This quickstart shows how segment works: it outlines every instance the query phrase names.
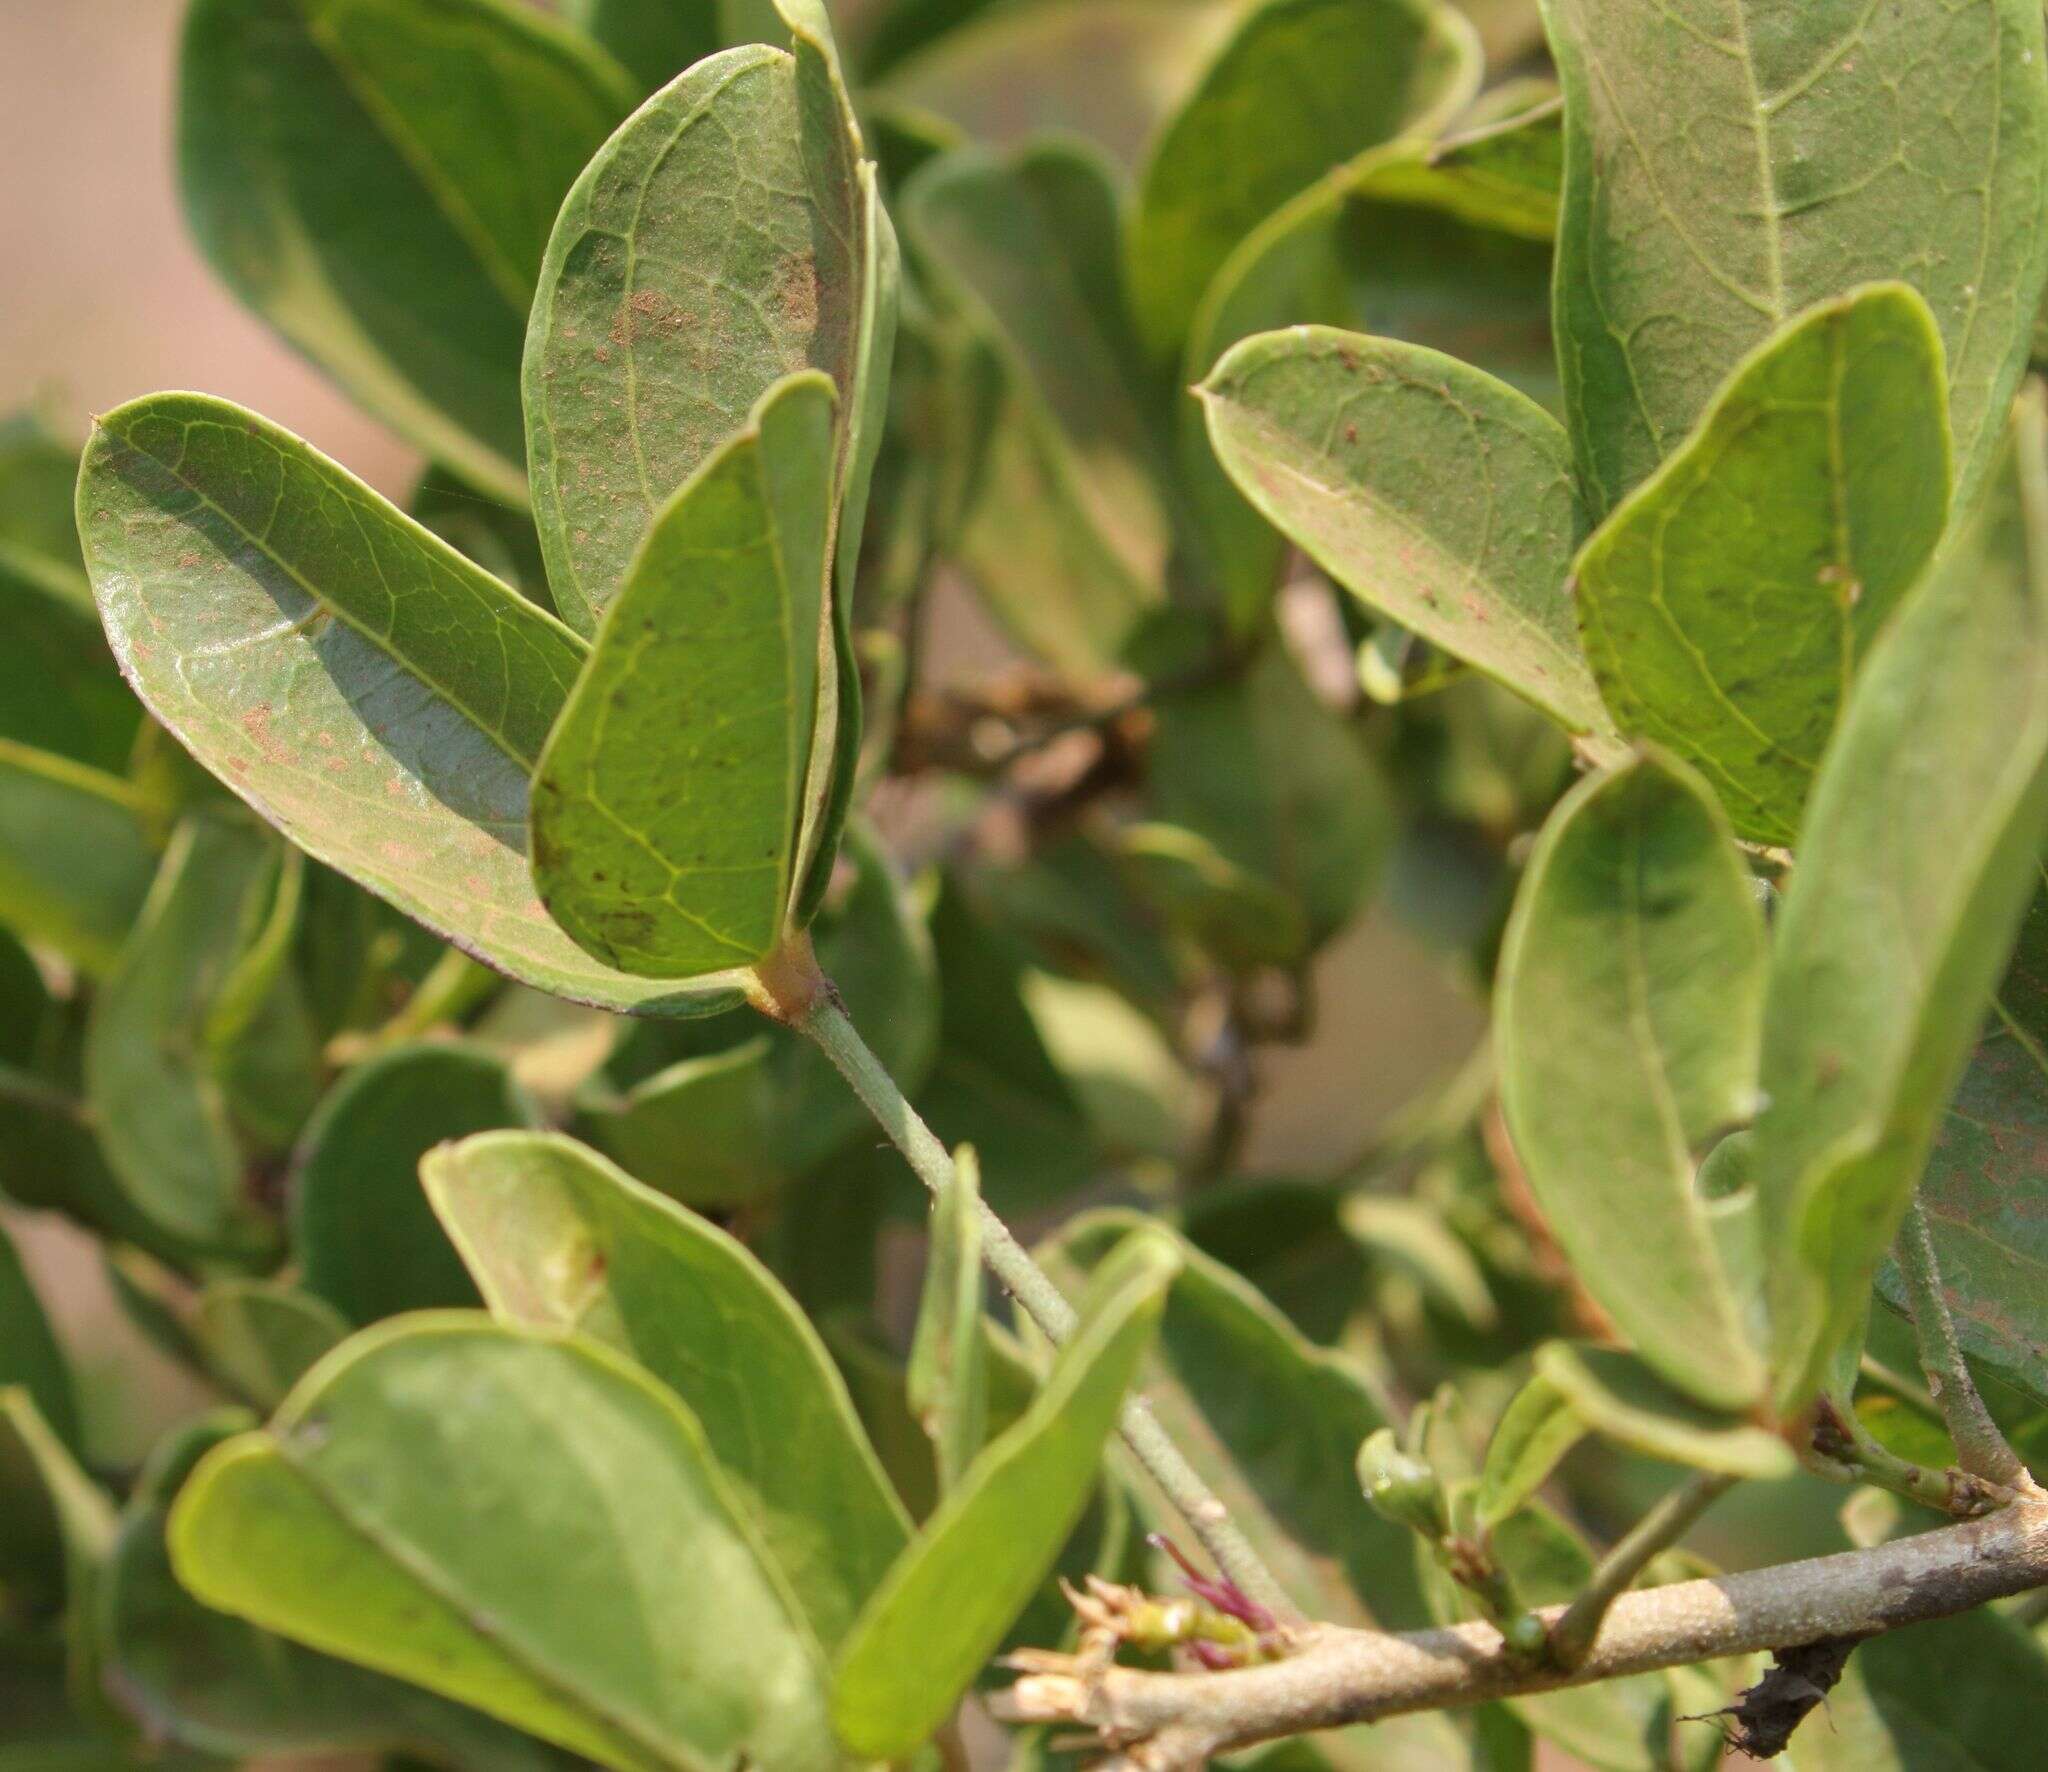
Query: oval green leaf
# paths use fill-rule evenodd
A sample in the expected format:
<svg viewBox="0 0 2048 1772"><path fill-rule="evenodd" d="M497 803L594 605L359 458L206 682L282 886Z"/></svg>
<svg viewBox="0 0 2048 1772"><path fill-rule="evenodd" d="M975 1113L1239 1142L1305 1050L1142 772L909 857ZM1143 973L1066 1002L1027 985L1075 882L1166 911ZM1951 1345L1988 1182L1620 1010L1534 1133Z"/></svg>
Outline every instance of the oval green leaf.
<svg viewBox="0 0 2048 1772"><path fill-rule="evenodd" d="M410 1310L475 1305L479 1295L429 1205L420 1183L420 1160L440 1144L490 1130L538 1125L539 1113L497 1055L458 1041L400 1045L354 1068L327 1096L297 1149L289 1182L291 1238L304 1286L360 1326Z"/></svg>
<svg viewBox="0 0 2048 1772"><path fill-rule="evenodd" d="M146 704L198 759L301 847L495 968L552 994L639 1013L699 1013L737 1000L732 981L658 982L626 977L590 960L560 933L535 896L524 851L529 773L587 653L578 637L448 547L306 444L243 409L201 396L169 394L141 399L102 418L88 446L79 484L79 522L89 569L116 655Z"/></svg>
<svg viewBox="0 0 2048 1772"><path fill-rule="evenodd" d="M578 944L613 968L650 977L692 976L762 961L785 937L797 875L800 818L815 743L832 495L834 390L826 376L801 371L765 393L744 428L713 452L659 514L599 625L588 666L570 694L534 773L530 819L535 885L554 919ZM821 662L834 669L828 641Z"/></svg>
<svg viewBox="0 0 2048 1772"><path fill-rule="evenodd" d="M526 322L552 217L577 174L633 104L625 72L580 35L510 0L200 0L188 13L180 73L178 162L187 217L209 262L234 292L372 412L483 489L523 503L525 482L519 371Z"/></svg>
<svg viewBox="0 0 2048 1772"><path fill-rule="evenodd" d="M1699 769L1717 789L1740 835L1766 844L1792 844L1815 770L1860 661L1927 563L1946 526L1950 472L1947 393L1940 336L1924 301L1906 284L1883 284L1817 306L1788 323L1735 368L1692 435L1617 508L1580 553L1574 572L1581 637L1607 706L1625 735L1658 742Z"/></svg>
<svg viewBox="0 0 2048 1772"><path fill-rule="evenodd" d="M797 1772L826 1772L837 1764L825 1723L818 1653L768 1570L696 1423L672 1395L617 1355L590 1343L449 1316L416 1318L361 1334L308 1376L266 1431L232 1439L203 1460L172 1510L169 1540L176 1575L201 1602L350 1661L420 1684L624 1772L724 1772L738 1759Z"/></svg>
<svg viewBox="0 0 2048 1772"><path fill-rule="evenodd" d="M1566 587L1571 555L1584 529L1565 433L1541 408L1497 379L1431 349L1306 325L1245 340L1226 354L1200 389L1216 456L1246 499L1358 598L1538 705L1576 733L1605 736L1609 721L1579 646Z"/></svg>
<svg viewBox="0 0 2048 1772"><path fill-rule="evenodd" d="M1946 346L1959 508L1968 508L1996 453L2007 404L2024 366L2037 296L2048 267L2048 69L2041 8L2028 0L1909 0L1874 10L1860 0L1818 0L1789 9L1770 0L1548 0L1544 11L1566 98L1567 147L1556 300L1560 361L1584 496L1602 516L1682 444L1729 372L1770 334L1812 305L1881 276L1902 275L1927 299Z"/></svg>
<svg viewBox="0 0 2048 1772"><path fill-rule="evenodd" d="M204 1032L220 991L274 892L278 859L276 840L237 810L228 819L198 813L180 825L122 958L92 1003L83 1056L85 1095L107 1162L133 1208L170 1244L248 1259L261 1256L273 1239L271 1228L246 1195L243 1150L219 1070L210 1060Z"/></svg>
<svg viewBox="0 0 2048 1772"><path fill-rule="evenodd" d="M715 1226L629 1179L597 1154L555 1135L487 1133L430 1153L421 1169L429 1197L498 1319L538 1329L578 1330L627 1354L687 1404L739 1500L757 1523L764 1554L778 1567L818 1638L829 1649L837 1645L906 1542L907 1528L829 1355L797 1305L743 1246Z"/></svg>
<svg viewBox="0 0 2048 1772"><path fill-rule="evenodd" d="M1976 510L1948 543L1929 582L1909 600L1864 670L1813 787L1798 865L1777 917L1760 1076L1770 1104L1758 1122L1750 1155L1768 1258L1775 1376L1781 1407L1795 1411L1812 1397L1834 1352L1858 1331L1872 1280L1924 1169L1946 1105L1974 1046L2030 897L2039 886L2048 808L2048 403L2035 387L2016 406L2007 447Z"/></svg>
<svg viewBox="0 0 2048 1772"><path fill-rule="evenodd" d="M1177 355L1210 282L1242 238L1336 164L1397 135L1427 135L1471 100L1481 74L1478 45L1464 17L1438 0L1273 0L1243 12L1234 33L1152 141L1138 182L1127 240L1134 315L1146 346L1157 356Z"/></svg>
<svg viewBox="0 0 2048 1772"><path fill-rule="evenodd" d="M1758 1400L1765 1370L1744 1329L1735 1279L1724 1272L1696 1179L1697 1161L1714 1138L1754 1114L1766 959L1765 927L1747 871L1718 807L1691 771L1646 756L1582 783L1556 810L1537 842L1504 939L1494 1005L1504 1113L1531 1188L1581 1282L1669 1381L1715 1406L1742 1408Z"/></svg>

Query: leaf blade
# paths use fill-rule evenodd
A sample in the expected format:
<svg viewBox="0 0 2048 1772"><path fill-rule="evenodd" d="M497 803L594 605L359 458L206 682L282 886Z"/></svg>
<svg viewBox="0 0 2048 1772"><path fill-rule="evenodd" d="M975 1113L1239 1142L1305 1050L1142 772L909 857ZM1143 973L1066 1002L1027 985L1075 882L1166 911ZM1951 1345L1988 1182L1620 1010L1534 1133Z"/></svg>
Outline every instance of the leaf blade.
<svg viewBox="0 0 2048 1772"><path fill-rule="evenodd" d="M1696 1150L1754 1112L1766 958L1763 921L1739 854L1703 785L1684 767L1643 757L1581 784L1560 806L1539 838L1503 943L1495 1007L1504 1111L1532 1189L1581 1280L1663 1376L1708 1403L1737 1409L1755 1401L1765 1380L1695 1187Z"/></svg>

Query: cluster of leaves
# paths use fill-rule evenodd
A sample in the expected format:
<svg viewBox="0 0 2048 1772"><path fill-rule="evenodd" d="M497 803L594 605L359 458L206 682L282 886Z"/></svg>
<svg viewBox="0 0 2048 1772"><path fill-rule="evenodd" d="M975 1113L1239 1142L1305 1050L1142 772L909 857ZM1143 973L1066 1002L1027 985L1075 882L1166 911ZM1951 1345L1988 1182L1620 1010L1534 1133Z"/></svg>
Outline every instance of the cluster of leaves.
<svg viewBox="0 0 2048 1772"><path fill-rule="evenodd" d="M21 1263L0 1245L0 1766L206 1765L330 1748L460 1768L943 1765L956 1709L1001 1648L1061 1638L1060 1573L1175 1586L1144 1528L1183 1529L1111 1433L1134 1380L1302 1616L1400 1628L1569 1601L1673 1465L1727 1479L1867 1478L1933 1501L1955 1449L1912 1368L1885 1250L1918 1189L1985 1392L2023 1451L2048 1450L2048 1243L2048 401L2021 386L2048 264L2048 53L2034 0L1844 3L1354 0L895 0L826 13L812 0L192 0L183 49L179 157L192 229L234 293L431 462L404 511L260 416L198 394L155 394L101 417L80 457L26 420L0 443L0 1191L94 1233L121 1308L222 1398L131 1470L109 1468ZM1388 905L1493 1005L1492 1050L1329 1176L1247 1175L1239 1153L1264 1047L1310 1031L1314 959L1385 890ZM1714 1665L1332 1734L1268 1761L1335 1772L1526 1767L1539 1737L1611 1772L1712 1765L1715 1711L1750 1670ZM2040 1733L2044 1650L2017 1620L1982 1613L1858 1655L1803 1766L1911 1769L1930 1729L2000 1752ZM889 1076L961 1160L931 1222L915 1309L886 1254L926 1215L825 1051L755 1011L812 949ZM987 1308L982 1198L1052 1227L1038 1253L1081 1317L1061 1348ZM934 688L922 644L936 586L970 592L1020 655L986 686ZM1863 1538L1916 1523L1858 1497ZM1204 1660L1266 1653L1218 1629ZM1064 1757L1022 1734L1016 1772Z"/></svg>

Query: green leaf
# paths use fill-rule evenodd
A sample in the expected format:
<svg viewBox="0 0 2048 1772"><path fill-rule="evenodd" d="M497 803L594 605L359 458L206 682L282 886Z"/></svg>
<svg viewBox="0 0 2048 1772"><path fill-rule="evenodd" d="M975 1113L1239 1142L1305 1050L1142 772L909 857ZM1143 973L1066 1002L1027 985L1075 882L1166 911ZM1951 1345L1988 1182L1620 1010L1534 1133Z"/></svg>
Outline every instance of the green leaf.
<svg viewBox="0 0 2048 1772"><path fill-rule="evenodd" d="M6 1227L0 1225L0 1387L23 1387L44 1421L63 1444L76 1450L81 1446L79 1408L71 1373Z"/></svg>
<svg viewBox="0 0 2048 1772"><path fill-rule="evenodd" d="M428 1194L498 1319L540 1330L578 1330L628 1355L686 1403L738 1499L756 1523L763 1552L780 1571L818 1638L829 1649L837 1645L907 1539L907 1530L828 1353L794 1302L736 1239L631 1180L596 1155L559 1136L507 1132L482 1135L430 1153L422 1168Z"/></svg>
<svg viewBox="0 0 2048 1772"><path fill-rule="evenodd" d="M256 1155L269 1156L286 1152L317 1103L325 1075L320 1035L293 962L308 866L302 852L280 845L262 918L246 933L243 948L215 991L201 1028L203 1059L219 1081L236 1128ZM259 898L248 909L253 919L264 903Z"/></svg>
<svg viewBox="0 0 2048 1772"><path fill-rule="evenodd" d="M1733 370L1692 434L1615 511L1581 552L1573 572L1584 647L1610 711L1623 733L1667 746L1712 781L1742 836L1774 845L1793 843L1808 789L1857 667L1932 555L1947 522L1950 472L1947 395L1940 337L1925 303L1907 284L1881 284L1819 305L1784 325Z"/></svg>
<svg viewBox="0 0 2048 1772"><path fill-rule="evenodd" d="M1813 787L1797 869L1777 916L1761 1075L1770 1103L1757 1123L1751 1155L1769 1273L1775 1379L1781 1407L1794 1411L1811 1398L1833 1353L1858 1330L1873 1276L1916 1186L2033 891L2048 827L2048 570L2038 556L2048 515L2048 414L2037 390L2017 405L2008 443L1983 501L1948 544L1929 582L1908 602L1865 668Z"/></svg>
<svg viewBox="0 0 2048 1772"><path fill-rule="evenodd" d="M1243 236L1341 160L1401 134L1426 135L1471 100L1481 73L1477 43L1461 15L1434 0L1274 0L1246 12L1197 85L1150 142L1127 237L1134 314L1147 347L1159 356L1178 352L1211 280Z"/></svg>
<svg viewBox="0 0 2048 1772"><path fill-rule="evenodd" d="M1184 1246L1154 1362L1144 1379L1145 1395L1164 1425L1304 1614L1331 1622L1401 1628L1425 1622L1425 1609L1413 1579L1410 1533L1369 1513L1360 1500L1354 1465L1361 1442L1391 1421L1388 1406L1364 1368L1346 1353L1313 1346L1245 1279L1191 1247ZM1151 1221L1131 1212L1109 1211L1079 1217L1042 1253L1057 1274L1064 1269L1091 1270L1123 1235ZM1174 1514L1147 1479L1133 1489L1148 1520L1160 1531L1177 1531Z"/></svg>
<svg viewBox="0 0 2048 1772"><path fill-rule="evenodd" d="M579 1126L641 1180L680 1199L717 1204L758 1196L811 1170L871 1125L871 1115L813 1043L788 1030L764 1027L751 1009L684 1026L636 1025L616 1049L604 1075L578 1094ZM932 954L919 909L873 833L857 823L849 834L840 883L822 909L815 931L818 960L872 1040L878 1056L905 1090L916 1091L933 1059L937 1008Z"/></svg>
<svg viewBox="0 0 2048 1772"><path fill-rule="evenodd" d="M1183 379L1199 383L1231 345L1260 332L1304 324L1325 324L1433 348L1494 374L1545 405L1555 404L1555 367L1550 338L1550 276L1561 144L1558 106L1551 105L1433 144L1406 140L1374 148L1327 174L1252 229L1215 273L1190 328L1182 361ZM1241 624L1264 610L1277 581L1285 543L1245 500L1219 465L1195 409L1181 408L1181 457L1210 569Z"/></svg>
<svg viewBox="0 0 2048 1772"><path fill-rule="evenodd" d="M230 289L374 414L486 491L523 501L523 439L518 377L524 331L550 223L573 179L634 102L625 72L585 40L527 7L487 0L202 0L188 14L179 82L179 163L186 214L203 252Z"/></svg>
<svg viewBox="0 0 2048 1772"><path fill-rule="evenodd" d="M420 1185L420 1160L439 1145L477 1132L538 1125L540 1114L499 1058L475 1045L438 1041L398 1046L353 1069L328 1095L301 1143L290 1181L292 1243L306 1287L360 1326L409 1310L475 1305L478 1294L434 1214Z"/></svg>
<svg viewBox="0 0 2048 1772"><path fill-rule="evenodd" d="M893 67L870 95L875 104L935 118L993 146L1015 146L1029 136L1078 136L1107 152L1121 168L1135 167L1147 142L1235 26L1244 8L1239 0L1034 0L1033 5L998 5Z"/></svg>
<svg viewBox="0 0 2048 1772"><path fill-rule="evenodd" d="M743 1757L756 1765L822 1772L836 1763L824 1721L818 1655L768 1571L697 1425L674 1397L620 1357L590 1343L442 1315L366 1331L314 1371L266 1431L236 1438L209 1454L179 1497L168 1528L173 1570L200 1601L325 1651L417 1683L627 1772L711 1772Z"/></svg>
<svg viewBox="0 0 2048 1772"><path fill-rule="evenodd" d="M649 93L667 84L676 75L729 43L744 41L723 31L724 14L733 9L732 0L570 0L562 9L565 17L612 54Z"/></svg>
<svg viewBox="0 0 2048 1772"><path fill-rule="evenodd" d="M1553 1341L1536 1350L1535 1369L1592 1431L1649 1457L1738 1478L1766 1480L1791 1476L1798 1466L1789 1445L1775 1433L1736 1418L1708 1410L1668 1387L1644 1364L1624 1351Z"/></svg>
<svg viewBox="0 0 2048 1772"><path fill-rule="evenodd" d="M77 1453L46 1422L32 1393L21 1385L0 1386L0 1462L19 1471L24 1458L35 1473L55 1523L63 1557L65 1684L76 1717L93 1726L118 1731L122 1720L112 1709L103 1681L104 1647L95 1626L95 1606L116 1530L114 1503L80 1464Z"/></svg>
<svg viewBox="0 0 2048 1772"><path fill-rule="evenodd" d="M99 975L111 968L143 902L157 864L144 821L157 808L122 778L0 738L0 922L24 939L49 945L81 968Z"/></svg>
<svg viewBox="0 0 2048 1772"><path fill-rule="evenodd" d="M527 778L587 653L578 637L468 562L306 444L238 407L195 395L157 395L119 409L99 421L81 470L79 514L88 565L115 652L147 705L197 757L300 847L498 969L550 993L621 1010L698 1013L736 1000L736 986L628 978L592 962L559 932L534 894L525 853Z"/></svg>
<svg viewBox="0 0 2048 1772"><path fill-rule="evenodd" d="M988 1196L1000 1217L1041 1208L1095 1177L1095 1137L1076 1091L1058 1068L1023 996L1028 955L1010 932L985 919L959 874L949 874L942 880L930 922L938 973L939 1015L930 1072L915 1101L922 1115L948 1144L971 1143L983 1161Z"/></svg>
<svg viewBox="0 0 2048 1772"><path fill-rule="evenodd" d="M681 1202L700 1207L733 1206L771 1195L789 1180L771 1145L771 1129L783 1122L776 1091L775 1038L765 1029L731 1046L675 1060L627 1087L616 1088L599 1078L578 1094L574 1130L636 1178Z"/></svg>
<svg viewBox="0 0 2048 1772"><path fill-rule="evenodd" d="M1263 878L1231 862L1206 836L1162 821L1123 826L1118 833L1122 857L1137 894L1203 952L1235 971L1299 963L1312 946L1304 909L1291 896Z"/></svg>
<svg viewBox="0 0 2048 1772"><path fill-rule="evenodd" d="M1927 299L1946 345L1959 509L1969 508L1997 453L2005 409L2024 365L2034 303L2048 266L2048 60L2040 8L2027 0L1912 0L1874 12L1857 0L1827 0L1790 10L1755 0L1633 0L1621 10L1597 0L1547 0L1545 13L1566 99L1568 146L1556 287L1560 360L1582 486L1595 515L1605 514L1681 445L1734 365L1799 312L1877 277L1901 274Z"/></svg>
<svg viewBox="0 0 2048 1772"><path fill-rule="evenodd" d="M467 1767L505 1768L505 1772L547 1772L566 1763L555 1751L501 1724L414 1687L311 1651L196 1602L176 1580L164 1536L169 1507L193 1464L221 1440L252 1425L246 1411L228 1409L197 1419L159 1445L119 1525L98 1599L98 1623L122 1705L152 1739L177 1741L205 1751L234 1756L407 1749Z"/></svg>
<svg viewBox="0 0 2048 1772"><path fill-rule="evenodd" d="M1490 1529L1520 1510L1550 1478L1563 1457L1587 1434L1588 1426L1564 1391L1540 1372L1533 1373L1514 1395L1489 1440L1473 1504L1479 1525Z"/></svg>
<svg viewBox="0 0 2048 1772"><path fill-rule="evenodd" d="M531 826L535 882L552 916L579 945L618 970L655 977L692 976L762 961L785 939L799 872L800 817L815 744L831 741L815 730L831 516L833 386L825 376L806 371L779 382L759 401L745 427L712 453L657 517L597 631L590 659L554 727L534 775Z"/></svg>
<svg viewBox="0 0 2048 1772"><path fill-rule="evenodd" d="M1151 761L1154 800L1160 817L1206 838L1228 862L1279 888L1294 902L1311 946L1322 943L1344 925L1375 890L1392 839L1393 809L1382 776L1352 727L1314 695L1285 645L1270 639L1246 671L1209 685L1156 696L1157 730Z"/></svg>
<svg viewBox="0 0 2048 1772"><path fill-rule="evenodd" d="M1051 1568L1097 1483L1102 1454L1122 1403L1157 1330L1178 1261L1164 1241L1142 1236L1106 1262L1077 1331L1023 1416L976 1458L870 1600L838 1660L831 1711L841 1741L867 1759L902 1759L932 1737Z"/></svg>
<svg viewBox="0 0 2048 1772"><path fill-rule="evenodd" d="M205 1031L219 994L274 890L279 849L269 834L245 819L196 814L181 824L119 964L94 999L83 1048L85 1096L110 1167L135 1211L173 1244L246 1259L261 1255L271 1240L270 1228L244 1194L244 1157L218 1070L206 1048Z"/></svg>
<svg viewBox="0 0 2048 1772"><path fill-rule="evenodd" d="M1252 504L1354 595L1543 708L1575 732L1605 737L1608 719L1577 642L1565 579L1583 524L1564 433L1542 409L1494 378L1433 350L1315 327L1248 338L1225 355L1199 390L1217 458Z"/></svg>
<svg viewBox="0 0 2048 1772"><path fill-rule="evenodd" d="M989 1384L983 1324L984 1282L982 1271L979 1164L972 1147L962 1146L954 1155L955 1181L934 1208L920 1306L913 1336L907 1378L907 1400L933 1442L942 1493L955 1489L986 1438Z"/></svg>
<svg viewBox="0 0 2048 1772"><path fill-rule="evenodd" d="M987 452L954 552L985 602L1019 641L1063 670L1085 674L1113 665L1143 614L1160 602L1170 533L1156 483L1153 393L1142 378L1125 295L1117 194L1101 156L1075 143L1031 143L1003 156L973 147L944 155L920 170L902 197L906 231L938 302L993 347L1002 402L981 445Z"/></svg>
<svg viewBox="0 0 2048 1772"><path fill-rule="evenodd" d="M2012 1030L1996 1029L1981 1042L1937 1132L1918 1195L1926 1211L1948 1304L1965 1350L2048 1407L2048 1324L2042 1306L2048 1274L2048 1116L2048 1064L2041 1045ZM1905 1288L1889 1261L1879 1273L1879 1289L1898 1309L1907 1309Z"/></svg>
<svg viewBox="0 0 2048 1772"><path fill-rule="evenodd" d="M275 1408L317 1361L346 1339L350 1327L337 1310L316 1296L279 1282L234 1279L209 1285L196 1300L188 1327L208 1367L226 1391L263 1413Z"/></svg>
<svg viewBox="0 0 2048 1772"><path fill-rule="evenodd" d="M432 467L415 483L407 513L471 561L551 615L556 614L532 515L528 510L471 489L447 469Z"/></svg>
<svg viewBox="0 0 2048 1772"><path fill-rule="evenodd" d="M1741 1276L1725 1271L1696 1182L1696 1164L1712 1139L1755 1113L1766 962L1765 927L1745 864L1704 784L1685 767L1644 756L1582 783L1557 809L1537 842L1504 939L1494 1006L1504 1113L1533 1192L1581 1282L1664 1377L1712 1405L1739 1410L1757 1400L1766 1376L1743 1323Z"/></svg>
<svg viewBox="0 0 2048 1772"><path fill-rule="evenodd" d="M844 487L857 468L850 433L866 406L859 380L870 260L883 250L855 132L815 19L788 53L762 46L733 49L700 63L635 113L582 172L557 217L531 318L524 374L534 506L555 600L570 626L588 634L621 588L644 535L678 489L700 471L777 382L807 367L823 371L838 388L838 484ZM732 228L733 204L745 201L748 227Z"/></svg>
<svg viewBox="0 0 2048 1772"><path fill-rule="evenodd" d="M62 1599L64 1576L54 1508L29 1446L4 1420L0 1420L0 1593L4 1593L10 1615L31 1617L54 1609ZM0 1225L0 1395L13 1388L26 1397L59 1444L75 1451L80 1447L79 1407L72 1374L10 1237Z"/></svg>
<svg viewBox="0 0 2048 1772"><path fill-rule="evenodd" d="M135 735L139 713L115 667L94 612L71 513L77 470L77 452L55 440L32 415L0 420L0 737L108 771L124 769Z"/></svg>

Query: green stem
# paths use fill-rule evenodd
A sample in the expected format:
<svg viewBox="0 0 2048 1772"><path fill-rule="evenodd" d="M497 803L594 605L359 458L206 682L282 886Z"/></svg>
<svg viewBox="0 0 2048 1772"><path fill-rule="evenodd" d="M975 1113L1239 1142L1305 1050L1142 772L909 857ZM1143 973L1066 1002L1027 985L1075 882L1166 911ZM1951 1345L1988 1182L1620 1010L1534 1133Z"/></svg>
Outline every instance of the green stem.
<svg viewBox="0 0 2048 1772"><path fill-rule="evenodd" d="M1889 1451L1864 1427L1848 1397L1826 1390L1817 1401L1808 1468L1835 1481L1867 1482L1957 1518L1979 1517L2016 1499L2013 1488L1982 1479L1957 1467L1938 1469L1913 1463Z"/></svg>
<svg viewBox="0 0 2048 1772"><path fill-rule="evenodd" d="M1587 1585L1549 1629L1549 1653L1555 1664L1569 1672L1586 1660L1612 1602L1631 1587L1651 1560L1678 1540L1735 1479L1725 1474L1700 1471L1662 1497L1599 1561Z"/></svg>
<svg viewBox="0 0 2048 1772"><path fill-rule="evenodd" d="M1298 1622L1299 1613L1223 1506L1170 1439L1141 1398L1127 1399L1119 1424L1126 1443L1187 1522L1225 1576L1284 1622ZM942 1198L954 1183L954 1161L856 1030L829 984L797 1007L789 1022L819 1047L847 1080L935 1198ZM984 1201L981 1205L983 1258L998 1280L1055 1346L1069 1339L1078 1322L1072 1305Z"/></svg>
<svg viewBox="0 0 2048 1772"><path fill-rule="evenodd" d="M2025 1465L2002 1435L1983 1401L1966 1364L1945 1295L1923 1203L1915 1197L1901 1227L1893 1252L1906 1285L1927 1384L1948 1428L1963 1471L2008 1488L2025 1488L2030 1481Z"/></svg>

